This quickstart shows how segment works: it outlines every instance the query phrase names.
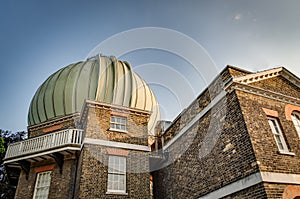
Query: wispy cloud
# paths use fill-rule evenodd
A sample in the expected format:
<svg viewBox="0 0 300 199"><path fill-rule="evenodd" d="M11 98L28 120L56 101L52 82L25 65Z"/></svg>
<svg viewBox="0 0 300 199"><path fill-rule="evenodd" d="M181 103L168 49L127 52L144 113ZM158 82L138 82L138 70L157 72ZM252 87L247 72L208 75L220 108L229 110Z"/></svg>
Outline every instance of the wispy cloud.
<svg viewBox="0 0 300 199"><path fill-rule="evenodd" d="M240 21L242 17L242 14L240 13L238 13L234 15L233 19L236 21Z"/></svg>

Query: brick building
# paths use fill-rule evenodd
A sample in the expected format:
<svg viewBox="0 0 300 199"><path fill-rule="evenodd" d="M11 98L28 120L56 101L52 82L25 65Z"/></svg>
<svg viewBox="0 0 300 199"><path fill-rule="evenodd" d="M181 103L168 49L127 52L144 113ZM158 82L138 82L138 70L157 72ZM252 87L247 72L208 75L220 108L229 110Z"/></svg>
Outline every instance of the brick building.
<svg viewBox="0 0 300 199"><path fill-rule="evenodd" d="M175 198L274 198L295 199L300 197L300 79L282 67L254 73L230 66L226 67L215 79L173 122L159 121L159 112L156 100L151 90L140 77L135 74L128 63L119 61L112 57L97 56L84 62L69 65L50 76L40 87L33 98L29 111L28 140L10 145L5 158L5 163L11 174L11 179L18 182L15 198Z"/></svg>

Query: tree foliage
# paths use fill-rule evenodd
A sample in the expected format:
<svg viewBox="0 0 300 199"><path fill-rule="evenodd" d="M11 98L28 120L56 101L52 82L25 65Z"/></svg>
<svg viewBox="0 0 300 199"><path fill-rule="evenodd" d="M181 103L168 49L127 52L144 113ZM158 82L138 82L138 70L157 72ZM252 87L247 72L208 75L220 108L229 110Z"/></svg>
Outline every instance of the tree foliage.
<svg viewBox="0 0 300 199"><path fill-rule="evenodd" d="M13 143L18 141L25 140L27 137L27 132L22 131L20 132L16 132L14 133L10 131L5 131L1 129L0 130L0 198L7 199L9 199L14 198L15 190L16 190L16 186L14 185L9 181L8 174L3 163L3 159L4 159L7 148L10 143Z"/></svg>

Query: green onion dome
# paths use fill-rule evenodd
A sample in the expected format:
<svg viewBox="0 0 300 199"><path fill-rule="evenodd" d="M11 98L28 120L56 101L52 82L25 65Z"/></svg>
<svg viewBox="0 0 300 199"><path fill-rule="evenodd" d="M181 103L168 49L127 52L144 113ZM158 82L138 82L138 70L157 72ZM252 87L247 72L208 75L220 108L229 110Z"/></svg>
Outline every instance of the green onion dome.
<svg viewBox="0 0 300 199"><path fill-rule="evenodd" d="M59 70L50 76L39 88L36 92L31 102L28 115L28 125L35 125L53 119L80 112L85 100L90 100L144 110L152 112L148 126L149 132L153 131L155 123L159 118L159 109L157 101L151 89L132 69L129 63L117 60L116 57L109 57L98 55L85 61L71 64Z"/></svg>

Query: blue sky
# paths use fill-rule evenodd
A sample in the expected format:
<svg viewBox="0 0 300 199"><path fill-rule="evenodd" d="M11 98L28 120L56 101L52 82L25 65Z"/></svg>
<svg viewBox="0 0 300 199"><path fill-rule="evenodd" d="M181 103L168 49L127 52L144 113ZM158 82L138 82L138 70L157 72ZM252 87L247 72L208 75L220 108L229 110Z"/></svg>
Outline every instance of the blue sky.
<svg viewBox="0 0 300 199"><path fill-rule="evenodd" d="M86 1L72 0L54 0L50 1L30 0L0 0L0 50L1 66L0 91L2 95L0 106L0 128L15 131L26 130L28 108L35 91L50 74L67 65L85 59L89 52L101 42L115 34L135 28L152 27L168 28L182 33L198 42L207 52L219 71L228 64L238 66L251 71L261 70L282 65L299 76L300 72L300 38L299 13L300 2L296 0L255 0L251 1L241 0L155 1L106 1L92 0ZM131 63L139 71L139 66L152 67L147 63L158 63L175 69L193 84L193 95L198 95L205 85L205 81L196 79L191 71L187 71L188 63L169 53L156 50L145 50L135 51L121 57ZM171 114L165 114L166 119L173 119L176 115L185 105L179 106L175 98L171 100L172 93L168 94L168 90L153 85L153 90L164 92L165 94L157 93L159 99L168 98L168 101L162 101L162 109ZM157 76L153 71L144 74L147 81ZM172 76L169 80L176 81ZM186 101L192 101L191 97Z"/></svg>

